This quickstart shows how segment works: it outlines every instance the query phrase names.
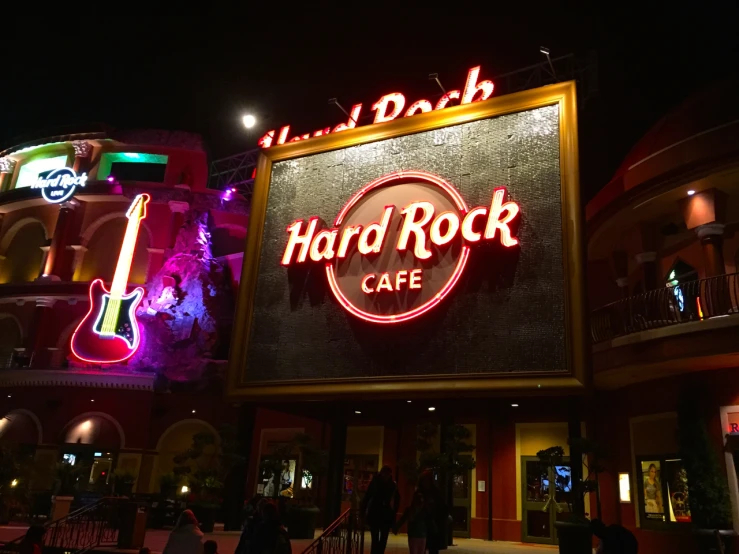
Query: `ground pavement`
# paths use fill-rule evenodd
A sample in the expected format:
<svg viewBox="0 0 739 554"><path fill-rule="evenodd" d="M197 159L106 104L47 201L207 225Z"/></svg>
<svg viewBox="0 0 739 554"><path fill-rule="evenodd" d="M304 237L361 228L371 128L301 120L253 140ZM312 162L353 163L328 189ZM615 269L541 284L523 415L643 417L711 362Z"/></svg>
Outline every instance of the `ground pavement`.
<svg viewBox="0 0 739 554"><path fill-rule="evenodd" d="M448 554L556 554L557 547L495 541L491 542L473 539L466 539L454 538L455 546L449 548ZM233 554L238 543L240 532L216 532L205 536L205 540L210 539L217 541L220 554ZM164 530L148 530L146 535L145 546L149 547L155 554L162 551L166 543L170 531ZM408 554L407 539L405 535L391 536L388 543L386 554ZM0 527L0 541L8 541L24 534L27 527L15 526ZM293 554L301 554L310 543L310 540L292 540ZM138 550L128 550L106 549L111 552L130 553L138 554ZM369 535L365 540L365 553L369 553Z"/></svg>

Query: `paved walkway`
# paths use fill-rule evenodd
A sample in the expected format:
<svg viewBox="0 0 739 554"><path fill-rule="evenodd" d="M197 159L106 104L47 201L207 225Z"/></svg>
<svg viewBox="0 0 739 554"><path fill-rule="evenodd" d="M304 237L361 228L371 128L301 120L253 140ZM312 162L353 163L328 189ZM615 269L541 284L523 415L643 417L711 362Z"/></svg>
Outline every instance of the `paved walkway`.
<svg viewBox="0 0 739 554"><path fill-rule="evenodd" d="M463 539L455 538L455 545L448 550L448 554L554 554L558 548L550 546L503 542L491 542L474 539ZM217 540L220 554L233 554L238 543L240 532L216 532L205 536L206 539ZM153 552L158 553L162 551L165 545L169 534L168 530L148 530L146 535L145 546L149 547ZM405 535L391 536L388 543L386 554L408 554L407 540ZM2 526L0 530L0 541L8 541L24 534L27 528L23 526ZM301 554L311 541L307 540L292 540L293 554ZM134 553L138 554L138 550L124 550L110 549L109 552ZM365 552L369 553L369 536L366 535Z"/></svg>

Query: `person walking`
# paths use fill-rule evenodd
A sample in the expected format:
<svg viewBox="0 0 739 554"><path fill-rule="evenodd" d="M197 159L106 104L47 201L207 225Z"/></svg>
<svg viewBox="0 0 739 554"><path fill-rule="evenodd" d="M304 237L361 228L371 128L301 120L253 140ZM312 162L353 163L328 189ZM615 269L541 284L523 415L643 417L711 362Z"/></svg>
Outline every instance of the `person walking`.
<svg viewBox="0 0 739 554"><path fill-rule="evenodd" d="M197 519L192 511L188 509L181 513L176 524L169 537L162 554L203 554L203 534L199 528Z"/></svg>
<svg viewBox="0 0 739 554"><path fill-rule="evenodd" d="M291 554L291 543L287 532L281 523L278 509L276 505L272 503L265 503L262 508L262 519L255 531L251 541L248 547L248 554Z"/></svg>
<svg viewBox="0 0 739 554"><path fill-rule="evenodd" d="M43 548L43 540L46 530L42 525L31 525L28 529L24 537L19 545L19 554L42 554Z"/></svg>
<svg viewBox="0 0 739 554"><path fill-rule="evenodd" d="M409 550L410 554L424 554L426 549L426 542L429 531L433 531L435 527L432 517L425 505L423 494L417 491L414 494L411 505L406 509L401 518L393 528L393 532L397 535L398 530L403 524L408 523L407 532Z"/></svg>
<svg viewBox="0 0 739 554"><path fill-rule="evenodd" d="M394 523L399 508L400 498L397 485L392 478L392 469L388 466L384 466L376 476L371 481L361 503L360 512L370 528L371 540L371 554L384 554L390 530Z"/></svg>
<svg viewBox="0 0 739 554"><path fill-rule="evenodd" d="M448 545L447 533L449 520L449 513L447 505L441 492L434 482L433 472L429 470L425 470L420 476L417 488L417 492L423 496L425 506L428 511L433 522L433 526L427 534L426 544L426 548L430 554L437 554L441 550L446 550Z"/></svg>

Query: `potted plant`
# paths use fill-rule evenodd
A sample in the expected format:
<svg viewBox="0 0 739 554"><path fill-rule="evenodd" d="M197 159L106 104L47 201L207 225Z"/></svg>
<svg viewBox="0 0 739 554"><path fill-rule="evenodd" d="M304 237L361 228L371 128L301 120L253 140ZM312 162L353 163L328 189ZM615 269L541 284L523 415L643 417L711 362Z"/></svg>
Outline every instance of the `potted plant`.
<svg viewBox="0 0 739 554"><path fill-rule="evenodd" d="M217 470L200 470L193 475L190 479L190 485L193 492L194 499L189 505L198 520L200 528L204 532L208 533L214 530L216 519L222 500L222 495L223 483L219 480Z"/></svg>
<svg viewBox="0 0 739 554"><path fill-rule="evenodd" d="M592 550L592 533L589 519L576 507L584 504L579 501L576 506L568 502L568 512L564 518L555 522L557 532L560 554L590 554ZM571 476L560 475L556 468L568 465L565 461L564 448L560 446L553 446L536 453L543 471L555 476L553 490L550 484L550 497L544 509L556 511L562 513L563 509L558 502L556 496L557 490L566 490L567 486L571 487L572 495L585 495L597 488L597 479L588 478L579 483L572 482ZM571 439L570 444L580 446L584 455L586 446L585 439ZM591 462L593 468L597 467Z"/></svg>
<svg viewBox="0 0 739 554"><path fill-rule="evenodd" d="M173 472L168 472L161 475L159 479L160 493L162 499L171 499L175 498L180 477Z"/></svg>
<svg viewBox="0 0 739 554"><path fill-rule="evenodd" d="M133 492L133 487L137 479L137 475L129 470L120 469L114 471L112 477L113 477L114 493L117 495L130 497Z"/></svg>
<svg viewBox="0 0 739 554"><path fill-rule="evenodd" d="M278 501L282 508L291 539L313 539L320 512L314 501L314 493L316 489L316 479L324 475L328 466L328 453L316 445L311 435L303 433L298 433L287 443L275 448L270 456L262 462L261 467L263 472L269 473L278 478L283 473L285 461L298 458L300 467L296 469L293 485L278 494Z"/></svg>
<svg viewBox="0 0 739 554"><path fill-rule="evenodd" d="M731 551L731 544L735 536L732 525L732 512L727 480L726 476L720 465L716 451L711 442L708 431L708 416L710 408L705 391L699 387L691 386L682 392L678 408L678 427L680 454L686 474L691 520L695 526L698 543L702 553L721 553Z"/></svg>

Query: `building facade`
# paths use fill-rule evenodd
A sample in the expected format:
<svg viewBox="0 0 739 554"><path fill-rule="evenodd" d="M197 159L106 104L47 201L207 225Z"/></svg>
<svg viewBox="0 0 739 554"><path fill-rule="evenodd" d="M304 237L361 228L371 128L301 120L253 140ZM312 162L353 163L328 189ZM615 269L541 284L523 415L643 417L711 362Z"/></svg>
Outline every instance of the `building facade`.
<svg viewBox="0 0 739 554"><path fill-rule="evenodd" d="M173 470L173 457L190 447L194 433L217 431L223 423L236 423L235 408L220 401L234 295L238 286L249 209L239 193L208 189L208 160L198 135L160 130L119 133L100 132L50 137L13 147L0 154L0 328L0 384L4 418L0 423L0 438L29 450L34 460L33 483L23 483L36 492L49 491L55 481L54 464L62 460L87 468L78 489L97 495L110 490L111 472L130 472L136 476L135 492L159 492L159 476ZM124 360L84 355L83 328L103 298L95 295L91 285L97 279L111 294L106 308L109 313L117 285L130 293L143 286L143 294L133 312L135 329L141 332ZM108 344L125 342L112 334Z"/></svg>

